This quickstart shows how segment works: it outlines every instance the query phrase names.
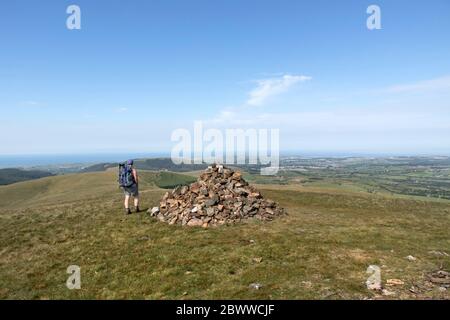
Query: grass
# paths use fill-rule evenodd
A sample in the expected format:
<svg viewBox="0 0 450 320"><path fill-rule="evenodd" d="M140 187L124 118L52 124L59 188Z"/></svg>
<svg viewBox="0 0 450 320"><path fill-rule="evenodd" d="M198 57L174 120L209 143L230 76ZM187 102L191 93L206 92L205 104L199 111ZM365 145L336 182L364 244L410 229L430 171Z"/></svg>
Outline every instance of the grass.
<svg viewBox="0 0 450 320"><path fill-rule="evenodd" d="M157 174L154 180L155 181L155 185L159 187L160 188L167 189L171 189L176 187L180 185L188 185L196 181L196 178L186 175L176 174L178 173L166 172L164 171Z"/></svg>
<svg viewBox="0 0 450 320"><path fill-rule="evenodd" d="M435 251L450 253L450 202L411 199L343 191L311 190L294 186L258 185L265 196L277 201L288 210L289 216L267 223L255 221L236 225L207 229L172 226L156 221L143 213L124 216L121 207L122 197L115 183L115 171L53 177L0 187L0 298L7 299L352 299L379 298L410 299L450 299L449 290L443 291L428 282L425 274L440 268L450 270L450 257L431 253ZM142 208L153 207L165 191L156 185L184 183L189 180L186 176L151 172L141 172ZM371 263L381 266L383 282L391 278L400 278L406 284L388 288L396 294L386 298L365 289L366 269ZM81 290L66 289L66 268L73 264L81 266ZM263 284L260 290L249 289L249 285L256 282ZM406 260L408 254L417 257L416 261Z"/></svg>

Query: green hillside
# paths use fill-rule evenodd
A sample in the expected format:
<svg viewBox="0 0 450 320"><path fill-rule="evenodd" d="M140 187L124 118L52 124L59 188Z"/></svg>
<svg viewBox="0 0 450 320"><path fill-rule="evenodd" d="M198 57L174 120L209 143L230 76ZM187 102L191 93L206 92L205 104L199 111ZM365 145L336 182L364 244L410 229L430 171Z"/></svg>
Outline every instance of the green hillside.
<svg viewBox="0 0 450 320"><path fill-rule="evenodd" d="M37 170L26 170L11 168L5 169L0 169L0 185L7 185L12 184L17 182L26 181L36 179L54 175L48 172Z"/></svg>
<svg viewBox="0 0 450 320"><path fill-rule="evenodd" d="M155 185L161 188L166 189L170 189L174 188L179 185L187 185L196 181L196 178L186 175L176 174L178 173L167 172L163 171L154 176L154 181Z"/></svg>
<svg viewBox="0 0 450 320"><path fill-rule="evenodd" d="M259 186L264 196L277 201L288 210L289 216L269 223L253 222L207 229L172 226L154 220L143 213L124 216L122 208L122 194L117 187L115 170L103 172L57 176L0 187L0 298L62 299L134 299L229 299L233 298L258 299L363 299L367 298L400 299L450 298L449 290L444 290L430 282L426 275L441 268L448 271L450 267L450 236L450 202L391 197L363 193L301 188L297 187L265 184ZM186 183L191 177L173 173L141 172L142 208L155 206L165 190L158 187ZM365 289L366 268L372 263L381 267L383 284L389 279L401 279L405 284L387 287L393 296L383 296ZM73 264L81 266L81 290L66 289L66 268ZM258 290L250 289L249 284L258 282L263 286ZM415 256L414 262L405 258L409 255Z"/></svg>
<svg viewBox="0 0 450 320"><path fill-rule="evenodd" d="M14 208L25 208L31 206L41 205L70 203L74 201L83 200L93 200L99 198L105 198L112 197L121 192L117 183L117 173L114 169L105 172L74 174L57 176L19 183L8 186L0 186L0 209L9 207ZM195 181L192 177L180 174L168 172L161 172L139 171L140 181L140 188L144 190L159 187L163 187L181 185Z"/></svg>

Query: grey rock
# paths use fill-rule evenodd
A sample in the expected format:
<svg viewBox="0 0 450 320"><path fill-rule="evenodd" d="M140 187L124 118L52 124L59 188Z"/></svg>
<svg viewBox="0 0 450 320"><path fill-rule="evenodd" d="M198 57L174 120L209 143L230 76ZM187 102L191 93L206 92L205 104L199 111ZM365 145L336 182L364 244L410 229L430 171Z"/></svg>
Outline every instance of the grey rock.
<svg viewBox="0 0 450 320"><path fill-rule="evenodd" d="M210 207L216 205L219 201L219 197L216 195L215 194L212 198L208 199L205 203L205 207Z"/></svg>
<svg viewBox="0 0 450 320"><path fill-rule="evenodd" d="M206 212L209 217L214 216L215 212L214 208L210 207L206 209Z"/></svg>

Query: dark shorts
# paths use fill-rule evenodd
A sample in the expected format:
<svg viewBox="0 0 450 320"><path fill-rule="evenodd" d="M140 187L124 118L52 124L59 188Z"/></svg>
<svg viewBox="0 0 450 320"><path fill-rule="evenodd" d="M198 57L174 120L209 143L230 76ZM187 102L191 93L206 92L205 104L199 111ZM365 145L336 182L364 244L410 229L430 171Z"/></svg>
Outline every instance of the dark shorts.
<svg viewBox="0 0 450 320"><path fill-rule="evenodd" d="M133 184L132 186L128 187L122 187L122 189L125 195L130 196L136 197L139 196L139 193L137 184Z"/></svg>

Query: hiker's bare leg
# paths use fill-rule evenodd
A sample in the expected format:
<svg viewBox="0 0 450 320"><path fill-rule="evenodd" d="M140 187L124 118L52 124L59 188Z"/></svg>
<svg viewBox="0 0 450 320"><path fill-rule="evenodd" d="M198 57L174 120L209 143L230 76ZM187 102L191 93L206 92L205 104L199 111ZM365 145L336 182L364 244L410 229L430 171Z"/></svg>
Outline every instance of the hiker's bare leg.
<svg viewBox="0 0 450 320"><path fill-rule="evenodd" d="M131 196L127 195L125 197L124 205L125 209L129 209L129 201L130 197Z"/></svg>
<svg viewBox="0 0 450 320"><path fill-rule="evenodd" d="M134 200L134 206L135 208L139 207L139 197L135 197Z"/></svg>

